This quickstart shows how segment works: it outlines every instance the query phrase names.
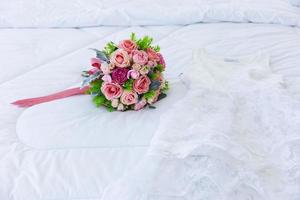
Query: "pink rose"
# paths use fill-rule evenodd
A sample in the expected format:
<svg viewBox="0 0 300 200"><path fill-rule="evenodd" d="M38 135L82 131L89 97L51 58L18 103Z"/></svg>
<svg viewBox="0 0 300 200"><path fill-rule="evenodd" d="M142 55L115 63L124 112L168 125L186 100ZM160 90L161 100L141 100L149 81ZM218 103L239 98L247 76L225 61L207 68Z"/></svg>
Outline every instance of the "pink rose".
<svg viewBox="0 0 300 200"><path fill-rule="evenodd" d="M123 88L119 85L115 83L111 83L105 82L102 85L101 90L104 95L107 98L105 99L112 100L116 98L118 98L122 95L123 91Z"/></svg>
<svg viewBox="0 0 300 200"><path fill-rule="evenodd" d="M134 70L129 70L127 74L127 78L129 79L130 77L134 79L137 79L139 76L140 75L138 71Z"/></svg>
<svg viewBox="0 0 300 200"><path fill-rule="evenodd" d="M112 81L121 85L122 85L128 80L127 76L129 69L125 68L117 68L115 69L114 69L111 75L112 77Z"/></svg>
<svg viewBox="0 0 300 200"><path fill-rule="evenodd" d="M166 65L165 61L162 55L163 54L158 53L159 59L159 64L161 64L165 70Z"/></svg>
<svg viewBox="0 0 300 200"><path fill-rule="evenodd" d="M134 110L137 110L135 111L142 109L147 103L148 102L144 99L142 99L142 100L135 104L134 106Z"/></svg>
<svg viewBox="0 0 300 200"><path fill-rule="evenodd" d="M148 61L148 56L146 52L145 51L141 51L135 50L132 52L132 58L134 63L141 65L145 65Z"/></svg>
<svg viewBox="0 0 300 200"><path fill-rule="evenodd" d="M123 49L124 50L128 53L131 53L132 51L137 49L137 47L136 43L131 40L124 40L119 43L119 48Z"/></svg>
<svg viewBox="0 0 300 200"><path fill-rule="evenodd" d="M123 68L124 67L128 67L130 64L130 58L128 54L125 50L121 49L120 49L116 50L116 51L112 53L110 60L111 63L115 64L115 66Z"/></svg>
<svg viewBox="0 0 300 200"><path fill-rule="evenodd" d="M101 78L104 82L108 82L111 83L112 81L112 79L110 75L107 74L105 75Z"/></svg>
<svg viewBox="0 0 300 200"><path fill-rule="evenodd" d="M137 93L136 93L132 91L124 91L120 99L121 103L125 105L131 105L137 103L138 99L138 97Z"/></svg>
<svg viewBox="0 0 300 200"><path fill-rule="evenodd" d="M101 63L100 59L96 58L91 58L90 62L93 67L100 69Z"/></svg>
<svg viewBox="0 0 300 200"><path fill-rule="evenodd" d="M154 61L159 61L160 59L156 51L155 51L151 48L149 48L145 51L147 51L147 53L149 60Z"/></svg>
<svg viewBox="0 0 300 200"><path fill-rule="evenodd" d="M156 61L149 60L147 64L147 66L154 67L158 64L157 63Z"/></svg>
<svg viewBox="0 0 300 200"><path fill-rule="evenodd" d="M142 94L148 92L150 84L151 84L151 80L146 76L144 75L142 76L141 76L137 79L135 80L133 84L133 88L138 94Z"/></svg>

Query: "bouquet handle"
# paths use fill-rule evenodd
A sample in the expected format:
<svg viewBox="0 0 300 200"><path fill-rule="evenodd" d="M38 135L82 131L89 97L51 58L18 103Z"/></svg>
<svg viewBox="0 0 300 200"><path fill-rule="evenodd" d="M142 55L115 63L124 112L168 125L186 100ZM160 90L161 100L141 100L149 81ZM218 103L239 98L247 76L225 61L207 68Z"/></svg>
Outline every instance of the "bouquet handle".
<svg viewBox="0 0 300 200"><path fill-rule="evenodd" d="M42 103L49 102L55 100L64 98L76 95L82 95L86 93L86 92L89 88L89 86L84 86L86 87L78 87L69 89L62 91L49 95L40 97L24 99L18 100L14 102L10 103L12 104L21 107L29 107Z"/></svg>

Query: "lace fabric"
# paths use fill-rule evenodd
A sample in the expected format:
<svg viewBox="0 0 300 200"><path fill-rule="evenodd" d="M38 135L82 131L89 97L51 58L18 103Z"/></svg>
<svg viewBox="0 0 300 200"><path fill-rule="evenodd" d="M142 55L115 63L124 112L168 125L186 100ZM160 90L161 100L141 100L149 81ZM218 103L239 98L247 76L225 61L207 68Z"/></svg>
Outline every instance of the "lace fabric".
<svg viewBox="0 0 300 200"><path fill-rule="evenodd" d="M216 199L220 200L261 199L296 199L300 197L300 138L299 134L300 126L300 104L287 95L281 85L281 77L273 74L268 67L268 57L261 54L239 58L217 58L201 50L195 53L194 64L186 75L190 89L187 95L171 109L162 116L160 125L151 143L148 153L135 168L126 173L119 181L109 186L104 193L103 200L204 200Z"/></svg>

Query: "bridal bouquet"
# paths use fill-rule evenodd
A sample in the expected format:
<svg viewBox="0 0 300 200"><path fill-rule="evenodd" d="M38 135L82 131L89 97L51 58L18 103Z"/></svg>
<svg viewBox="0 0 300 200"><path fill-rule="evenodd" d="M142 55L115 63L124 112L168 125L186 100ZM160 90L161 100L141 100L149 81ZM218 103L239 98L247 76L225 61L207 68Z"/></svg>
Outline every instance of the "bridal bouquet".
<svg viewBox="0 0 300 200"><path fill-rule="evenodd" d="M82 75L84 78L81 87L70 88L56 93L40 97L31 98L18 100L11 103L20 107L28 107L43 103L65 98L77 95L90 94L97 107L104 106L110 111L119 110L117 111L135 110L139 110L145 107L154 108L153 104L166 96L166 92L168 89L168 82L163 77L163 72L166 66L163 56L159 52L161 47L152 45L153 38L146 36L138 40L133 32L130 39L122 40L118 45L112 42L108 43L103 50L91 49L96 52L96 57L91 59L91 69L87 71L83 71Z"/></svg>
<svg viewBox="0 0 300 200"><path fill-rule="evenodd" d="M154 109L153 104L166 96L166 92L168 89L168 82L164 80L163 73L166 67L166 65L163 57L159 52L161 47L152 45L153 39L147 36L138 39L134 33L132 33L130 39L123 40L116 44L112 42L107 43L103 50L91 49L96 52L96 57L91 59L91 69L87 71L83 71L82 75L84 79L82 83L82 87L88 86L88 90L86 92L92 96L93 101L97 107L104 106L110 111L119 110L117 111L135 110L139 110L147 106Z"/></svg>

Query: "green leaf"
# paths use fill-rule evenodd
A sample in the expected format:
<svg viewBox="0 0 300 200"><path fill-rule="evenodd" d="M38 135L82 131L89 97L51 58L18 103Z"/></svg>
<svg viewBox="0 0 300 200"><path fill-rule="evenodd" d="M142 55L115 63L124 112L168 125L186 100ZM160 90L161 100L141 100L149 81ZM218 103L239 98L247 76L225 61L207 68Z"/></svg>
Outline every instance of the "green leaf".
<svg viewBox="0 0 300 200"><path fill-rule="evenodd" d="M101 105L105 106L108 111L111 112L115 110L116 109L112 107L111 102L110 100L105 99L104 103Z"/></svg>
<svg viewBox="0 0 300 200"><path fill-rule="evenodd" d="M155 95L155 91L153 90L152 90L148 91L148 92L144 94L144 98L147 100L148 100L154 97Z"/></svg>
<svg viewBox="0 0 300 200"><path fill-rule="evenodd" d="M99 80L96 80L90 83L90 85L89 92L92 93L99 93L103 94L101 92L101 88L103 81L98 79Z"/></svg>
<svg viewBox="0 0 300 200"><path fill-rule="evenodd" d="M111 41L112 42L107 43L105 47L104 48L104 53L108 56L109 56L118 48L116 44Z"/></svg>
<svg viewBox="0 0 300 200"><path fill-rule="evenodd" d="M164 70L164 69L163 65L159 64L158 65L154 67L155 72L156 71L163 72Z"/></svg>
<svg viewBox="0 0 300 200"><path fill-rule="evenodd" d="M133 79L129 79L124 83L123 88L126 90L130 90L131 92L132 89L134 80Z"/></svg>
<svg viewBox="0 0 300 200"><path fill-rule="evenodd" d="M132 41L137 42L137 38L135 33L132 32L130 38Z"/></svg>
<svg viewBox="0 0 300 200"><path fill-rule="evenodd" d="M156 107L152 105L149 104L148 107L151 109L156 109Z"/></svg>
<svg viewBox="0 0 300 200"><path fill-rule="evenodd" d="M106 98L105 97L101 95L96 95L98 96L93 97L93 101L96 105L98 107L102 105L103 105L106 100Z"/></svg>
<svg viewBox="0 0 300 200"><path fill-rule="evenodd" d="M161 93L158 97L157 101L159 101L164 98L167 97L167 94L163 93Z"/></svg>
<svg viewBox="0 0 300 200"><path fill-rule="evenodd" d="M167 81L164 82L164 87L162 88L162 92L165 92L169 90L169 82Z"/></svg>
<svg viewBox="0 0 300 200"><path fill-rule="evenodd" d="M107 107L108 112L112 112L116 109L111 106L107 106Z"/></svg>
<svg viewBox="0 0 300 200"><path fill-rule="evenodd" d="M109 62L109 60L106 53L102 51L92 48L89 48L92 50L96 52L96 57L105 62Z"/></svg>
<svg viewBox="0 0 300 200"><path fill-rule="evenodd" d="M153 80L155 81L152 81L149 87L150 87L150 90L156 90L160 87L161 83L161 82L157 80Z"/></svg>
<svg viewBox="0 0 300 200"><path fill-rule="evenodd" d="M82 71L81 76L84 77L89 77L90 76L88 72L89 71Z"/></svg>
<svg viewBox="0 0 300 200"><path fill-rule="evenodd" d="M143 38L138 40L137 43L137 44L139 48L139 49L144 50L145 50L150 47L151 47L151 44L153 40L154 39L148 36L144 36Z"/></svg>
<svg viewBox="0 0 300 200"><path fill-rule="evenodd" d="M153 50L157 52L161 51L160 50L160 46L156 45L157 46L152 47Z"/></svg>
<svg viewBox="0 0 300 200"><path fill-rule="evenodd" d="M158 73L149 73L148 75L151 80L155 80L161 75Z"/></svg>

